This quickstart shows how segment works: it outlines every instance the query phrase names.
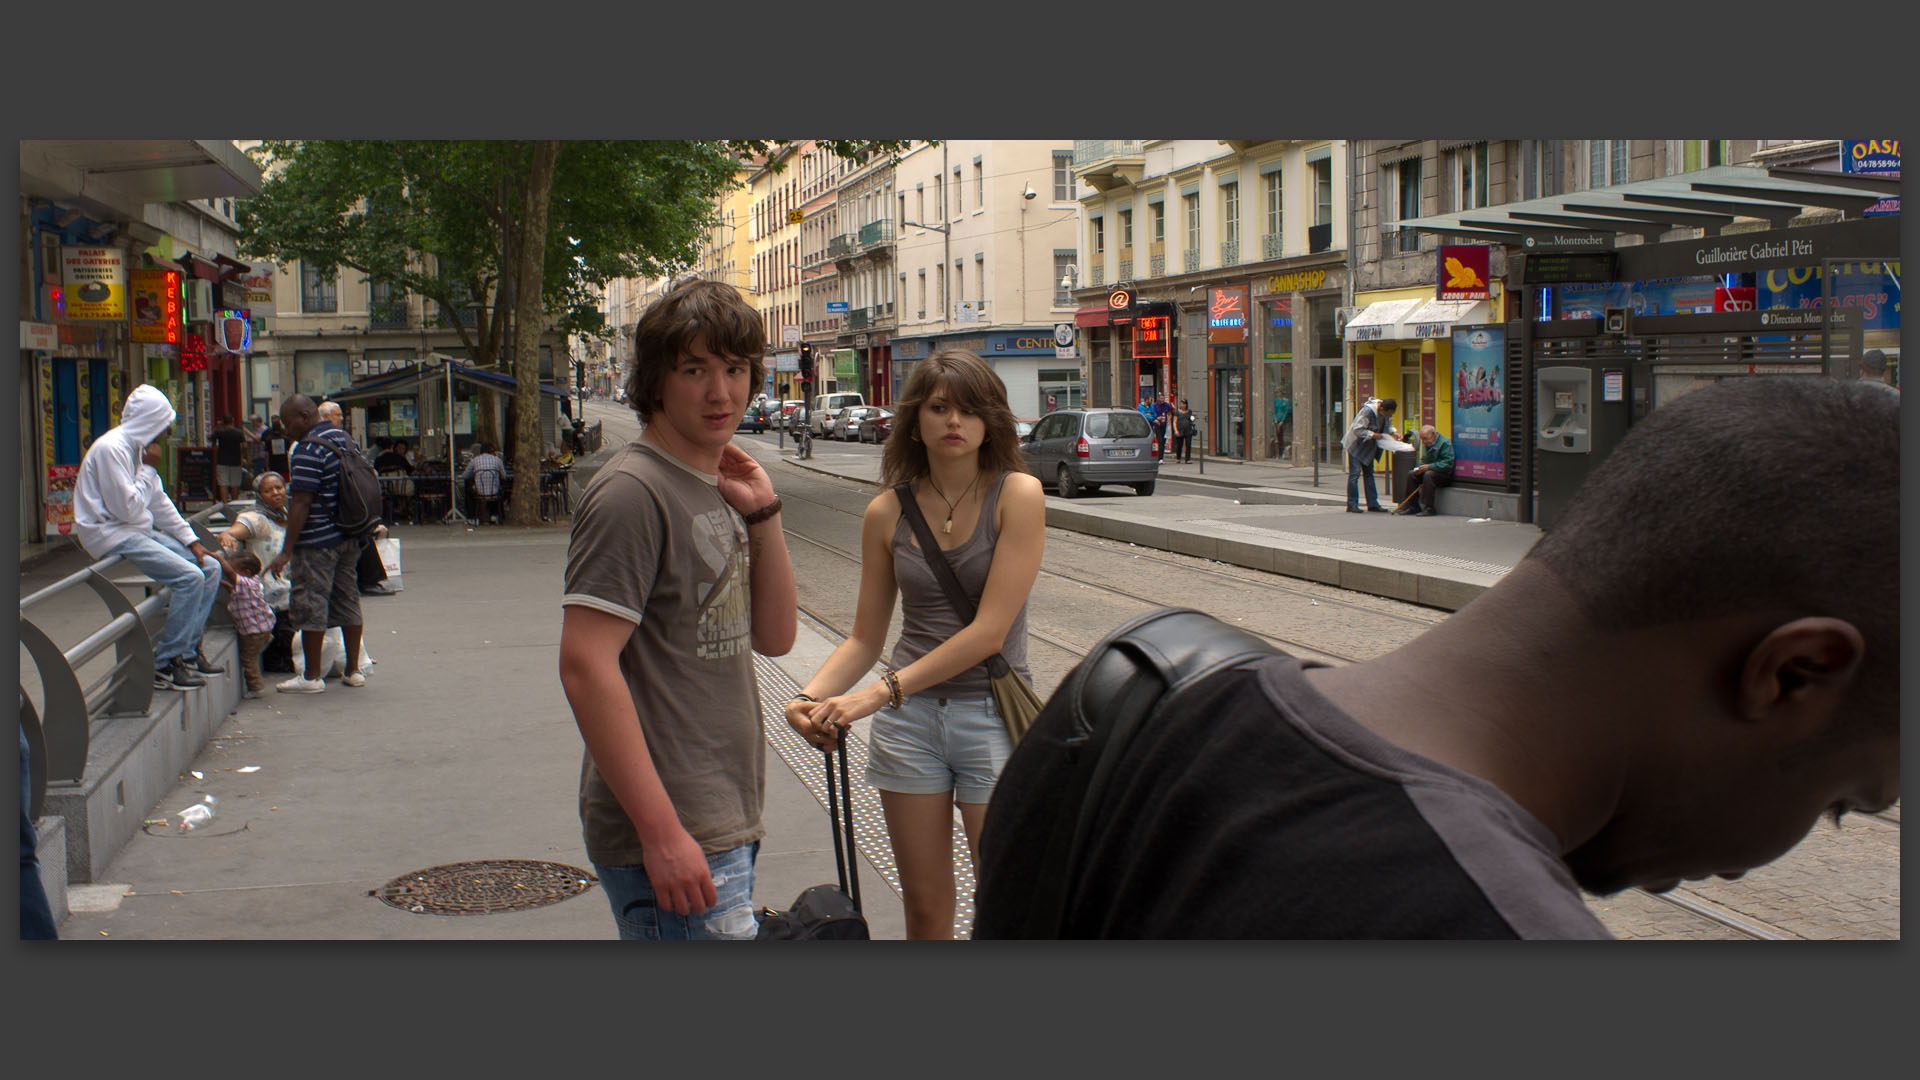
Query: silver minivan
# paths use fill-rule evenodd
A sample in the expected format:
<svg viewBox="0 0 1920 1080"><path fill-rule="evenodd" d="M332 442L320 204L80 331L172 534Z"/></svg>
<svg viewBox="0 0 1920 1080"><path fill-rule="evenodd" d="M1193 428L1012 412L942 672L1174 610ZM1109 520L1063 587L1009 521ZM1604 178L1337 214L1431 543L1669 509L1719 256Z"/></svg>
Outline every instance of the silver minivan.
<svg viewBox="0 0 1920 1080"><path fill-rule="evenodd" d="M1061 496L1067 499L1105 484L1128 484L1143 496L1154 491L1161 454L1147 419L1133 409L1064 409L1045 415L1021 442L1028 469Z"/></svg>
<svg viewBox="0 0 1920 1080"><path fill-rule="evenodd" d="M862 394L855 392L836 392L815 396L809 408L809 424L811 432L817 437L827 433L827 429L841 409L851 406L862 406L866 404Z"/></svg>

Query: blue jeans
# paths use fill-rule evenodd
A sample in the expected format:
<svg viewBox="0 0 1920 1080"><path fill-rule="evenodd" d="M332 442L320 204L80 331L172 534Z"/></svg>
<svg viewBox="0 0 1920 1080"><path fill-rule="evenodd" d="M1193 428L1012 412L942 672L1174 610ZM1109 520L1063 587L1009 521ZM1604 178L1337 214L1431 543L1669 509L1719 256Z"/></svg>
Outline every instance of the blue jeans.
<svg viewBox="0 0 1920 1080"><path fill-rule="evenodd" d="M1376 451L1369 442L1359 454L1349 454L1346 499L1348 508L1357 508L1360 485L1363 477L1368 507L1380 508L1374 474L1374 458Z"/></svg>
<svg viewBox="0 0 1920 1080"><path fill-rule="evenodd" d="M30 813L31 796L30 761L30 746L23 728L19 731L19 751L21 786L20 815L20 940L50 940L58 938L56 928L41 878L41 869L37 854L37 836Z"/></svg>
<svg viewBox="0 0 1920 1080"><path fill-rule="evenodd" d="M193 656L198 648L221 584L221 568L219 562L210 556L197 563L189 549L175 538L156 532L124 540L107 554L122 557L160 584L167 586L171 591L166 622L154 647L155 667L164 668L174 658Z"/></svg>
<svg viewBox="0 0 1920 1080"><path fill-rule="evenodd" d="M592 865L614 913L620 940L754 940L758 930L758 919L753 901L754 868L759 841L705 856L717 892L716 903L701 914L682 916L659 907L650 881L642 865L616 866Z"/></svg>

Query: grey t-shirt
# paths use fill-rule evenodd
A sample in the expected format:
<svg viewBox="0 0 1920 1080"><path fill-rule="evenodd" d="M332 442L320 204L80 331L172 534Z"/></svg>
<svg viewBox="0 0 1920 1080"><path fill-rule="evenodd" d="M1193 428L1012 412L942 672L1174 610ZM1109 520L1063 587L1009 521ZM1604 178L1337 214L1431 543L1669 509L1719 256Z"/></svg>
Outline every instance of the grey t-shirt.
<svg viewBox="0 0 1920 1080"><path fill-rule="evenodd" d="M895 669L906 667L958 633L967 624L954 609L938 578L921 552L912 526L902 513L890 542L895 574L902 601L902 631L891 658ZM998 534L994 515L1007 473L987 491L974 532L965 542L944 552L965 592L978 607L989 575ZM925 697L985 698L990 694L990 676L984 662L920 693ZM1026 666L1027 607L1024 602L1009 630L1000 652L1014 670L1031 683Z"/></svg>
<svg viewBox="0 0 1920 1080"><path fill-rule="evenodd" d="M588 485L574 514L562 604L596 608L637 624L619 660L655 767L684 828L709 854L761 839L765 776L760 707L752 660L750 572L746 526L717 490L715 476L694 470L653 445L637 441L616 451ZM638 865L643 851L633 824L587 754L583 755L579 805L588 857L604 865Z"/></svg>

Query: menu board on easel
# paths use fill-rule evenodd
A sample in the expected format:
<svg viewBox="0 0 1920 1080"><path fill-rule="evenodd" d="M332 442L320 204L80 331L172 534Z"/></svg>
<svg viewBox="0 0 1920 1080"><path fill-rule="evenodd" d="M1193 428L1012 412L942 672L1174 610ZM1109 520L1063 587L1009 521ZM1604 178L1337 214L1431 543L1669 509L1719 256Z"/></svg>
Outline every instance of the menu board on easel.
<svg viewBox="0 0 1920 1080"><path fill-rule="evenodd" d="M177 453L177 479L176 498L183 504L190 501L212 501L216 498L215 477L215 455L213 447L181 446Z"/></svg>

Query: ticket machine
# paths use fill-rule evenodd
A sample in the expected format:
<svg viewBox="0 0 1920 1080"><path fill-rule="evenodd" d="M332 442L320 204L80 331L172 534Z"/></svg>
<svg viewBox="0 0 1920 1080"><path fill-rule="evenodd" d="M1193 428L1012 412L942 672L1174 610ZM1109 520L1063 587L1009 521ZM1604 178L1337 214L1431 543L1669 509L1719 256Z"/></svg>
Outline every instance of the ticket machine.
<svg viewBox="0 0 1920 1080"><path fill-rule="evenodd" d="M1538 367L1535 372L1534 429L1536 499L1534 521L1543 528L1549 529L1596 464L1624 437L1631 422L1632 383L1645 376L1623 357L1596 357L1586 362Z"/></svg>

